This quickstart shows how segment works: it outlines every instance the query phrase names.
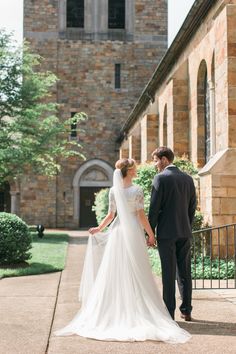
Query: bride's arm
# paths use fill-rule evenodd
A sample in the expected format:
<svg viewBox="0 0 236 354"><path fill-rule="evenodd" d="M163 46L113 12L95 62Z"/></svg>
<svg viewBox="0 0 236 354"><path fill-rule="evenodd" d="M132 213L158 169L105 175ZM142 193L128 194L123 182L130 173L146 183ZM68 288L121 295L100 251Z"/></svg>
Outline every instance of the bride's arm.
<svg viewBox="0 0 236 354"><path fill-rule="evenodd" d="M116 206L114 194L112 188L111 188L109 192L109 205L108 212L104 219L103 219L98 227L94 227L89 229L89 233L94 234L101 231L107 226L111 223L115 216L116 210Z"/></svg>
<svg viewBox="0 0 236 354"><path fill-rule="evenodd" d="M102 221L98 227L93 227L89 229L89 233L94 234L101 231L107 226L111 223L114 218L115 214L114 212L110 211Z"/></svg>
<svg viewBox="0 0 236 354"><path fill-rule="evenodd" d="M137 210L137 212L138 218L141 224L147 233L149 237L148 241L148 245L151 246L153 246L155 243L155 236L145 213L143 209L139 209L141 210Z"/></svg>

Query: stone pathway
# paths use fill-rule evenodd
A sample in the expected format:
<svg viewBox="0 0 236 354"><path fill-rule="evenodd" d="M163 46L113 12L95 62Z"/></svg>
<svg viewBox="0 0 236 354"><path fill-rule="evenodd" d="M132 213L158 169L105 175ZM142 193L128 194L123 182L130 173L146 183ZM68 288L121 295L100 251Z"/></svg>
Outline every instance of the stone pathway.
<svg viewBox="0 0 236 354"><path fill-rule="evenodd" d="M65 270L61 273L55 273L43 275L4 279L0 280L0 354L109 354L163 354L181 353L201 354L236 353L236 290L197 290L193 292L193 317L194 321L187 323L181 320L177 311L176 319L180 325L191 333L193 337L187 344L173 345L153 341L129 343L104 342L82 338L78 336L60 337L53 336L53 331L63 327L70 321L78 310L79 306L77 298L80 278L86 246L86 232L70 232L71 239L68 251L67 264ZM158 284L161 288L161 280L157 279Z"/></svg>

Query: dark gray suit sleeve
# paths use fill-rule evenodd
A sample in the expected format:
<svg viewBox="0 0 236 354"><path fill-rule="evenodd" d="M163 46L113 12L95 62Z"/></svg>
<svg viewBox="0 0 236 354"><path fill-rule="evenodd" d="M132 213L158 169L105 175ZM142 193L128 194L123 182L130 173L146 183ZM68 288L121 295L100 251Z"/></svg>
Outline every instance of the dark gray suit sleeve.
<svg viewBox="0 0 236 354"><path fill-rule="evenodd" d="M153 183L153 187L152 188L150 205L149 210L149 214L148 216L149 222L154 233L157 225L159 212L160 211L163 197L163 189L159 176L155 176Z"/></svg>
<svg viewBox="0 0 236 354"><path fill-rule="evenodd" d="M191 193L189 205L188 212L190 223L192 225L195 213L197 203L196 196L196 192L195 187L193 181L191 181Z"/></svg>

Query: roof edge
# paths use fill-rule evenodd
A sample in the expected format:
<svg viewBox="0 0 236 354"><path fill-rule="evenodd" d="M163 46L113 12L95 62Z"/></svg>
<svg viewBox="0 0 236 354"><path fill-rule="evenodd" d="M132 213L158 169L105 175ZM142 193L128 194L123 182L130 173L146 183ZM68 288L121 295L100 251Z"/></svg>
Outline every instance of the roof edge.
<svg viewBox="0 0 236 354"><path fill-rule="evenodd" d="M154 100L154 96L156 91L160 86L163 82L167 74L176 61L180 56L184 48L188 45L189 41L193 36L196 31L209 12L212 7L219 0L196 0L192 6L189 12L176 36L155 70L151 78L145 87L140 96L138 100L125 123L121 129L119 136L117 139L117 143L121 143L124 139L128 131L135 121L138 115L143 112L149 103Z"/></svg>

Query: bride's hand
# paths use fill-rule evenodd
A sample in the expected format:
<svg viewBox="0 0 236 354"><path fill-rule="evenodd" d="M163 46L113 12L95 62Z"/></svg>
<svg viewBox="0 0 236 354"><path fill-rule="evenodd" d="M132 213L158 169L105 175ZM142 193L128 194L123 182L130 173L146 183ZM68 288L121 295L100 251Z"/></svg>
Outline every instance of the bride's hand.
<svg viewBox="0 0 236 354"><path fill-rule="evenodd" d="M153 236L149 236L147 240L147 246L152 247L154 247L156 243L155 237Z"/></svg>
<svg viewBox="0 0 236 354"><path fill-rule="evenodd" d="M93 227L88 230L91 235L92 233L92 235L96 233L100 232L100 231L99 227Z"/></svg>

